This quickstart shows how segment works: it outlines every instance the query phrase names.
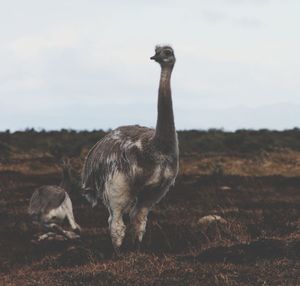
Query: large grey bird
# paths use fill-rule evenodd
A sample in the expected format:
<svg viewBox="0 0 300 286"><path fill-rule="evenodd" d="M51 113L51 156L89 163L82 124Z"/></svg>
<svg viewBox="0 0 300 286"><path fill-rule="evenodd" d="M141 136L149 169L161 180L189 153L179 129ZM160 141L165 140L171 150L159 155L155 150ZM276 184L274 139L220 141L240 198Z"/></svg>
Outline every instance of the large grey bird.
<svg viewBox="0 0 300 286"><path fill-rule="evenodd" d="M130 211L130 220L134 230L134 237L141 242L146 229L147 217L152 207L163 198L174 183L178 172L179 164L179 156L177 135L175 127L172 103L170 80L175 61L174 50L169 46L156 46L155 55L150 58L160 64L161 70L158 97L158 111L156 128L153 129L137 125L120 127L112 131L94 145L87 155L82 172L82 193L93 206L97 204L98 200L102 198L110 214L108 220L112 242L116 250L122 245L126 227L123 221L123 214Z"/></svg>

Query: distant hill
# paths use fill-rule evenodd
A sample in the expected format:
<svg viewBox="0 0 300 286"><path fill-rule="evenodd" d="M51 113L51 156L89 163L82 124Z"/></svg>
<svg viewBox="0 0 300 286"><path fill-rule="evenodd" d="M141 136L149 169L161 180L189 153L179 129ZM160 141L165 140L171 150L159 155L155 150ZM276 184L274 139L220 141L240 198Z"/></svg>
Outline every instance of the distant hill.
<svg viewBox="0 0 300 286"><path fill-rule="evenodd" d="M180 150L182 155L194 153L207 153L246 154L257 153L263 151L272 151L280 149L288 149L296 151L300 151L300 128L294 128L294 129L282 131L274 131L265 129L257 130L246 130L242 129L234 132L228 132L218 129L210 129L206 131L197 130L179 131ZM60 157L64 155L72 157L80 155L83 150L88 149L107 133L103 130L91 131L78 131L62 129L61 131L35 131L33 128L28 130L11 133L8 131L4 132L0 132L0 147L1 157L7 156L12 152L35 150L41 152L46 152L51 154L56 157Z"/></svg>

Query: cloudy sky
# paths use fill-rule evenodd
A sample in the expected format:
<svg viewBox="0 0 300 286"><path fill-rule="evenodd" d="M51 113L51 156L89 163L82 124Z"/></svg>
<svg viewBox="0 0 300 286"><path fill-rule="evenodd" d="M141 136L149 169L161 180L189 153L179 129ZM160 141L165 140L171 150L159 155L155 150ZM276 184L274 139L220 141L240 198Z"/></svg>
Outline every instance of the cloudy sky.
<svg viewBox="0 0 300 286"><path fill-rule="evenodd" d="M240 128L263 128L282 129L300 126L300 0L247 0L149 1L51 0L1 1L0 20L0 129L20 130L29 127L51 129L69 128L78 129L101 129L114 128L120 125L138 124L155 127L159 66L150 60L156 44L172 44L178 61L173 71L172 86L176 125L178 129L191 129L224 128L231 131Z"/></svg>

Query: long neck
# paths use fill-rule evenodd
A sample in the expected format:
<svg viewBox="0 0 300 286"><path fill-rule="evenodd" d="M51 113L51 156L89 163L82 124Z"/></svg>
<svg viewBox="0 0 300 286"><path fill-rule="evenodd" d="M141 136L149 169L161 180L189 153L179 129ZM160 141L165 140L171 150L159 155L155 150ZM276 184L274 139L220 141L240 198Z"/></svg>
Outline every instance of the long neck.
<svg viewBox="0 0 300 286"><path fill-rule="evenodd" d="M166 67L162 67L159 87L158 102L158 113L154 140L164 149L170 149L176 142L176 133L174 121L174 117L172 104L171 89L170 83L173 66L167 66Z"/></svg>
<svg viewBox="0 0 300 286"><path fill-rule="evenodd" d="M69 168L65 166L63 166L62 179L60 185L63 188L68 192L72 191L71 190L71 180L72 180L71 176L71 172Z"/></svg>

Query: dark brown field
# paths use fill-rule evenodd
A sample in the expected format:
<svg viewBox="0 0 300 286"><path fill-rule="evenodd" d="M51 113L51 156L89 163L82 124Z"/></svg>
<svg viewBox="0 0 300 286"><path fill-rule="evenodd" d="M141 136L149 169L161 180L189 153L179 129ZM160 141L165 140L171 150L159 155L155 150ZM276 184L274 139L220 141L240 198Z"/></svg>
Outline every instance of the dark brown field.
<svg viewBox="0 0 300 286"><path fill-rule="evenodd" d="M77 179L85 155L90 148L105 132L84 132L78 133L64 130L60 132L36 132L32 130L11 134L7 132L0 135L0 285L215 285L300 285L300 131L296 129L284 132L258 131L248 131L229 133L213 130L206 132L189 131L180 133L181 153L181 170L175 186L150 214L147 232L140 250L134 250L128 237L120 258L114 255L110 241L107 224L108 213L102 204L93 209L78 195L75 182L71 196L77 221L83 228L81 240L70 242L62 241L42 243L38 245L31 242L35 233L27 218L26 212L30 197L35 187L45 184L58 184L60 180L59 160L63 155L70 157ZM218 215L223 219L206 224L201 223L200 218L209 215Z"/></svg>

